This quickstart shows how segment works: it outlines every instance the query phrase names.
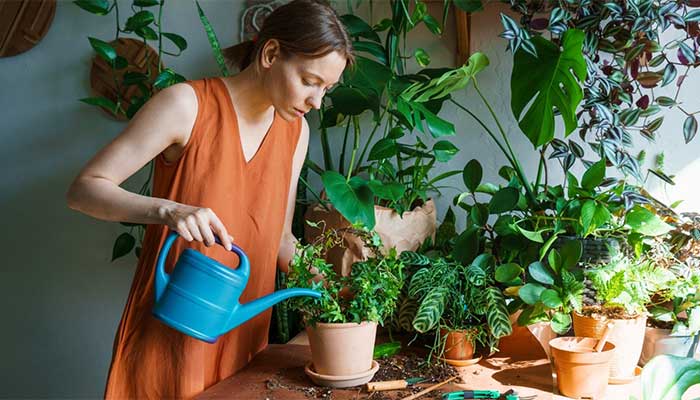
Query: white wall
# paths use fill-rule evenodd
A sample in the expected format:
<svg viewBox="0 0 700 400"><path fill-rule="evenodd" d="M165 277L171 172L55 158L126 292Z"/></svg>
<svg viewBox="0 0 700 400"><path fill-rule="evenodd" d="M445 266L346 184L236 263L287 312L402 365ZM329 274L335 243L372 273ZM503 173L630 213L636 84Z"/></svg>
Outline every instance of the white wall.
<svg viewBox="0 0 700 400"><path fill-rule="evenodd" d="M113 17L92 16L66 0L59 1L55 18L48 34L37 47L19 56L0 59L0 116L2 121L0 155L0 202L3 212L2 244L5 255L0 282L3 304L2 328L0 332L0 397L101 397L111 353L112 341L128 291L135 264L132 256L110 263L112 242L122 230L120 225L97 221L66 209L64 191L81 166L101 147L117 134L123 126L76 99L89 95L89 62L92 54L86 36L108 39L113 35ZM501 30L498 6L490 6L488 10L472 17L472 49L486 52L492 65L480 75L479 82L505 126L523 163L534 177L537 158L531 146L517 128L509 107L509 80L512 56L504 51L506 43L497 37ZM163 22L167 30L182 34L190 44L182 57L167 62L190 80L218 73L192 1L168 1ZM674 199L685 196L687 208L698 209L698 196L690 198L696 185L692 180L699 169L697 160L699 137L692 145L682 146L682 118L669 116L658 144L649 147L650 158L661 148L666 149L666 161L669 172L679 172L679 184L672 192ZM455 123L458 132L454 142L461 150L449 166L460 170L469 159L478 158L483 164L487 181L497 181L497 168L506 162L497 148L470 118L448 104L444 116ZM201 2L223 44L237 40L242 1L211 1ZM426 49L433 58L432 67L453 65L455 44L453 19L450 18L444 39L436 40L422 27L411 33L410 45ZM488 115L470 90L455 96L461 103L472 107L488 121ZM700 101L695 96L699 82L696 78L685 88L684 99L690 103L689 108L700 108ZM321 160L318 136L314 132L310 149L312 158ZM454 193L448 191L438 202L441 216ZM375 1L375 21L381 17L387 3ZM126 185L132 189L144 178L139 176ZM430 4L431 11L439 15L440 4ZM450 183L462 186L458 177ZM311 127L318 123L311 118Z"/></svg>

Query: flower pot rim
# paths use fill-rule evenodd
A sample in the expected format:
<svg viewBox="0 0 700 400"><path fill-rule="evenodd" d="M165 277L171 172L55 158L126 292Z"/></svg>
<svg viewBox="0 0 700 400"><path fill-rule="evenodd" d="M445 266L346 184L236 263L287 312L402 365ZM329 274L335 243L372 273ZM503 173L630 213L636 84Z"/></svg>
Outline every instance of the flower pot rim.
<svg viewBox="0 0 700 400"><path fill-rule="evenodd" d="M313 326L309 325L306 327L314 329L316 326L320 326L326 329L336 329L352 327L359 327L373 324L375 325L379 323L375 321L363 321L359 323L354 322L338 323L334 323L316 322Z"/></svg>
<svg viewBox="0 0 700 400"><path fill-rule="evenodd" d="M576 316L581 318L585 318L592 319L598 321L634 321L640 319L647 319L648 315L645 313L637 313L637 315L633 318L607 318L609 317L603 318L596 318L592 316L587 316L575 310L571 312Z"/></svg>
<svg viewBox="0 0 700 400"><path fill-rule="evenodd" d="M431 197L422 204L404 212L404 214L414 212L420 209L426 209L426 205L431 204L432 208L435 209L434 203L434 199ZM388 207L383 206L374 204L376 205L373 206L375 210L389 211L390 210L395 212L394 210ZM311 203L311 207L319 207L321 203L317 202L313 202L315 203ZM336 210L332 203L329 202L328 206L330 210Z"/></svg>
<svg viewBox="0 0 700 400"><path fill-rule="evenodd" d="M305 366L305 371L308 375L312 375L315 377L325 381L344 381L358 379L369 376L369 375L373 375L377 372L379 368L379 364L376 360L372 360L371 368L369 370L365 371L352 375L338 375L340 376L332 375L320 374L314 370L312 361L309 361Z"/></svg>
<svg viewBox="0 0 700 400"><path fill-rule="evenodd" d="M554 338L549 341L549 346L553 349L555 349L562 352L576 354L605 354L613 352L616 348L615 344L609 341L607 341L602 351L600 352L590 352L574 351L562 348L557 346L559 343L576 341L581 342L581 339L591 339L587 341L593 341L597 342L598 340L593 338L576 336L566 336L562 337L558 337Z"/></svg>

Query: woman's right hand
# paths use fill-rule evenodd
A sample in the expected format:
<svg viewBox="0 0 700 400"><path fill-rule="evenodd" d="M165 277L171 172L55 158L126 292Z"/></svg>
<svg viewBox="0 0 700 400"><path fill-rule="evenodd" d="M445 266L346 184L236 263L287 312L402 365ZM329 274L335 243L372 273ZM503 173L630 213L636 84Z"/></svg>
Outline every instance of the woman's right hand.
<svg viewBox="0 0 700 400"><path fill-rule="evenodd" d="M195 240L203 243L208 247L215 244L215 235L219 237L223 246L230 251L232 247L233 237L229 235L224 225L212 209L186 205L178 203L173 204L161 207L158 211L159 215L170 229L176 232L188 242Z"/></svg>

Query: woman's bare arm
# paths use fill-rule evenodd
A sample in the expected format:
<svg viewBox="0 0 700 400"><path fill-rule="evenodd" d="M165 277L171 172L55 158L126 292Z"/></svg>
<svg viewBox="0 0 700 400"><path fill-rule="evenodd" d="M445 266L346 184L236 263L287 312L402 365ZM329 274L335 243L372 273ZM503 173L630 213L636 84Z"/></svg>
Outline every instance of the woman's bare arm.
<svg viewBox="0 0 700 400"><path fill-rule="evenodd" d="M197 240L209 245L214 244L214 233L219 235L226 248L230 248L231 239L222 223L211 209L181 204L165 199L144 196L122 189L119 185L162 152L178 153L178 149L183 149L189 139L196 117L198 108L196 95L192 87L186 84L177 84L162 91L145 104L122 133L93 157L74 180L67 193L68 207L102 220L150 224L164 224L177 231L188 241Z"/></svg>

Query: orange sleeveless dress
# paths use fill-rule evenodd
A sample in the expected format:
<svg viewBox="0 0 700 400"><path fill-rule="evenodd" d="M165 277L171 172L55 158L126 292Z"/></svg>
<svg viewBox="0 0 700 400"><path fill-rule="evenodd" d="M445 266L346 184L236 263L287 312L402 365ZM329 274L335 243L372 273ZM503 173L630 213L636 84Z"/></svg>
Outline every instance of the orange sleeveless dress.
<svg viewBox="0 0 700 400"><path fill-rule="evenodd" d="M235 241L249 256L251 267L250 278L241 298L242 303L273 292L277 257L285 216L290 183L293 156L301 130L301 118L289 123L276 114L270 128L253 158L246 163L241 144L235 111L227 87L219 77L190 82L198 97L198 112L191 136L180 159L170 165L160 155L155 161L153 196L191 205L211 208L220 218ZM112 361L105 391L105 398L134 399L190 398L241 369L259 352L267 346L271 309L266 311L219 338L215 344L209 344L187 336L163 324L152 316L151 311L154 301L154 271L156 258L168 232L164 225L149 225L146 230L141 255L122 318L115 338ZM166 263L166 271L171 273L176 258L184 248L192 247L206 255L234 268L239 264L236 255L217 245L209 248L198 242L189 243L180 238L173 245Z"/></svg>

